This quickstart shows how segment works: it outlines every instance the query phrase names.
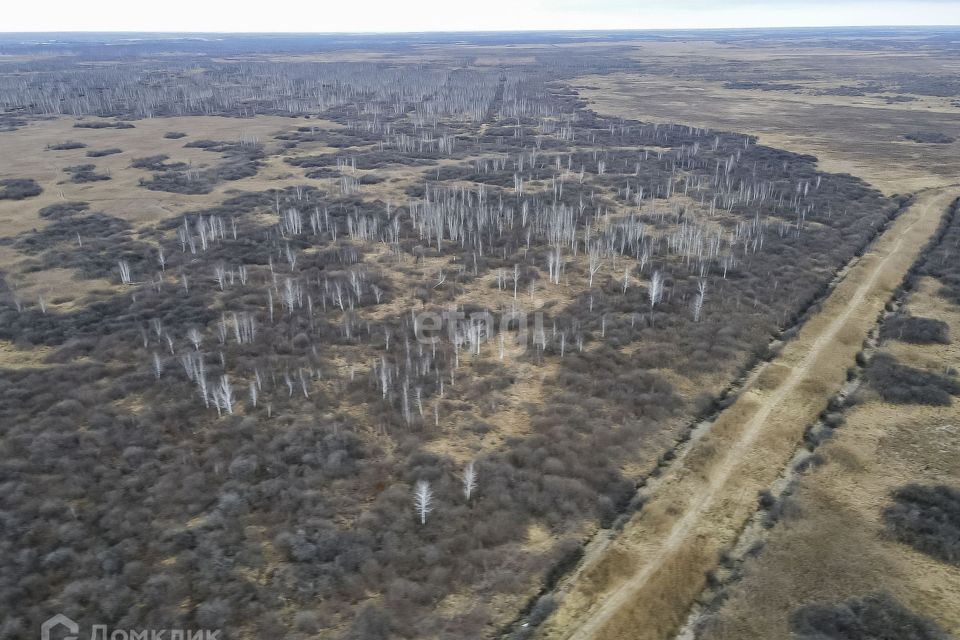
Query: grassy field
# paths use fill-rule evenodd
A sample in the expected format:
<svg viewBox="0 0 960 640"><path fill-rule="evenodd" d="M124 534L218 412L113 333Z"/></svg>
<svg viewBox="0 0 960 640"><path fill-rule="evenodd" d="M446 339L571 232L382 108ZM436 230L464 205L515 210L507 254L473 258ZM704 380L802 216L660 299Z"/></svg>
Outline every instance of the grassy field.
<svg viewBox="0 0 960 640"><path fill-rule="evenodd" d="M759 556L744 563L742 580L729 588L729 600L705 621L705 629L697 636L707 639L787 637L789 616L804 604L833 602L880 591L889 593L912 610L937 622L946 631L955 635L960 631L960 570L887 536L882 514L894 490L910 483L955 485L958 476L957 403L944 407L889 404L867 388L856 405L845 413L845 420L837 435L817 450L826 463L803 477L790 499L792 514L771 531ZM885 342L877 352L891 355L904 364L938 373L957 362L956 341L948 345L916 345L893 340ZM939 281L924 277L904 301L913 315L940 319L949 325L952 337L960 330L960 314L955 306L938 295Z"/></svg>
<svg viewBox="0 0 960 640"><path fill-rule="evenodd" d="M644 62L644 72L581 77L574 82L579 92L597 112L657 122L683 122L695 126L740 131L758 136L762 143L817 157L822 170L856 175L886 193L906 193L956 183L960 164L957 142L941 145L919 145L904 139L905 135L918 130L936 131L960 138L959 110L953 98L912 93L908 90L869 93L862 95L823 95L833 89L862 86L865 78L914 73L920 76L939 70L948 71L954 63L947 52L882 53L835 48L721 45L703 46L699 43L640 45L635 55ZM741 77L758 80L763 89L736 83ZM889 102L891 94L904 101Z"/></svg>
<svg viewBox="0 0 960 640"><path fill-rule="evenodd" d="M649 491L649 498L642 512L625 525L624 530L571 580L556 613L542 628L544 638L620 638L629 632L635 638L664 638L677 630L703 587L706 574L716 566L721 548L731 544L756 508L756 493L770 485L792 456L806 426L814 421L831 394L841 387L849 367L876 318L934 231L957 191L933 192L917 200L848 272L815 315L806 322L798 334L737 399Z"/></svg>

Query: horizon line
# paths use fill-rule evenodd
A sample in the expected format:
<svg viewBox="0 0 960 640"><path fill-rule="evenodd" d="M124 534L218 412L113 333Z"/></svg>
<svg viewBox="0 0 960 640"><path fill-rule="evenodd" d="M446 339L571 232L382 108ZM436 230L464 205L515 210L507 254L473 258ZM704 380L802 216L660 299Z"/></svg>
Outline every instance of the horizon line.
<svg viewBox="0 0 960 640"><path fill-rule="evenodd" d="M723 27L659 27L653 28L631 27L627 28L557 29L436 29L392 31L268 31L164 30L111 29L81 30L36 30L0 31L0 36L40 34L131 34L154 35L288 35L314 36L335 35L412 35L435 34L523 34L546 33L626 33L695 32L785 30L872 29L960 29L960 23L955 24L855 24Z"/></svg>

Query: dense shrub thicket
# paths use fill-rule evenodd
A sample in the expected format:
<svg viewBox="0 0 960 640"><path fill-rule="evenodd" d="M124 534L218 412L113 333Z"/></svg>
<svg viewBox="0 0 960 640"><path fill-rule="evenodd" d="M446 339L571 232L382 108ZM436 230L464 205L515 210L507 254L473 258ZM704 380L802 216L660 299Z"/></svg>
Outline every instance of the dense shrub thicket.
<svg viewBox="0 0 960 640"><path fill-rule="evenodd" d="M898 313L885 320L880 326L880 338L885 339L892 339L914 344L950 344L948 325L943 321L931 318L917 317L902 313Z"/></svg>
<svg viewBox="0 0 960 640"><path fill-rule="evenodd" d="M81 213L89 209L89 203L83 202L61 202L41 208L38 213L39 217L46 219L58 219L73 216Z"/></svg>
<svg viewBox="0 0 960 640"><path fill-rule="evenodd" d="M39 195L43 190L33 179L7 179L5 180L0 180L0 200L21 200Z"/></svg>
<svg viewBox="0 0 960 640"><path fill-rule="evenodd" d="M258 144L204 140L196 140L183 145L189 148L198 148L221 154L223 161L215 168L194 168L183 162L166 162L170 158L164 154L135 159L130 166L155 172L150 179L142 179L140 185L149 190L188 194L206 194L213 190L216 184L222 181L233 181L256 175L264 155L263 147Z"/></svg>
<svg viewBox="0 0 960 640"><path fill-rule="evenodd" d="M856 597L838 603L808 605L793 613L790 620L791 630L797 640L950 640L950 636L930 620L911 611L885 593Z"/></svg>
<svg viewBox="0 0 960 640"><path fill-rule="evenodd" d="M896 539L940 560L960 566L960 490L944 485L929 486L912 484L897 489L893 494L894 504L885 509L883 515L889 532Z"/></svg>
<svg viewBox="0 0 960 640"><path fill-rule="evenodd" d="M902 365L892 355L880 353L874 356L867 365L865 372L866 379L885 401L900 404L923 404L937 406L951 405L951 396L960 395L960 383L954 375L950 377Z"/></svg>
<svg viewBox="0 0 960 640"><path fill-rule="evenodd" d="M952 214L945 227L941 227L942 236L940 241L928 251L922 267L917 275L934 277L938 279L941 286L939 293L955 304L960 305L960 262L956 258L956 248L960 243L960 201L955 201L952 206Z"/></svg>
<svg viewBox="0 0 960 640"><path fill-rule="evenodd" d="M906 134L904 137L908 140L919 143L936 144L950 144L955 142L955 138L941 132L919 131Z"/></svg>
<svg viewBox="0 0 960 640"><path fill-rule="evenodd" d="M78 165L66 167L64 171L69 174L72 182L79 183L93 182L111 180L110 175L97 173L95 164Z"/></svg>

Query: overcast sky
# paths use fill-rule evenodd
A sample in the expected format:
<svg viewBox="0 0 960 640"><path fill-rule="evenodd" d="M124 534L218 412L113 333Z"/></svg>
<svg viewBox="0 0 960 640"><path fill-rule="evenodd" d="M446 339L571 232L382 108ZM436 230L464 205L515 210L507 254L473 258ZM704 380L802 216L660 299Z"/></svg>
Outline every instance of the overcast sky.
<svg viewBox="0 0 960 640"><path fill-rule="evenodd" d="M802 2L779 0L327 0L285 0L269 2L210 0L9 0L1 12L0 31L163 31L348 32L478 30L711 28L756 27L884 25L960 25L960 0L924 0L913 2L842 0L809 0Z"/></svg>

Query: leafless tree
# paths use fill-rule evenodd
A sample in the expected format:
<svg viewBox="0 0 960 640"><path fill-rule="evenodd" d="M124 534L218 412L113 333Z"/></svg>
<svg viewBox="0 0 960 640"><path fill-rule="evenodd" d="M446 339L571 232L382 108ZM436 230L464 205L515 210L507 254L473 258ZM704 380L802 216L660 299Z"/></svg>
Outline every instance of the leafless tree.
<svg viewBox="0 0 960 640"><path fill-rule="evenodd" d="M221 291L225 290L226 270L225 265L219 264L214 267L214 276L217 283Z"/></svg>
<svg viewBox="0 0 960 640"><path fill-rule="evenodd" d="M433 493L429 482L425 480L421 480L416 483L414 491L414 506L419 517L421 525L425 524L428 515L433 509Z"/></svg>
<svg viewBox="0 0 960 640"><path fill-rule="evenodd" d="M119 260L118 263L119 271L122 284L128 285L132 283L130 267L129 263L125 260Z"/></svg>
<svg viewBox="0 0 960 640"><path fill-rule="evenodd" d="M469 502L477 487L477 473L475 467L474 461L469 461L465 468L462 480L463 491L466 502Z"/></svg>
<svg viewBox="0 0 960 640"><path fill-rule="evenodd" d="M698 283L698 291L691 305L691 309L694 322L699 322L700 320L703 307L705 301L705 297L707 289L707 281L702 279Z"/></svg>
<svg viewBox="0 0 960 640"><path fill-rule="evenodd" d="M648 297L652 313L655 306L661 302L663 294L663 275L658 269L652 275L648 289Z"/></svg>
<svg viewBox="0 0 960 640"><path fill-rule="evenodd" d="M227 410L229 414L233 414L233 404L234 402L232 386L227 375L223 375L220 379L220 382L215 392L215 398L219 400L218 405Z"/></svg>

